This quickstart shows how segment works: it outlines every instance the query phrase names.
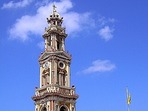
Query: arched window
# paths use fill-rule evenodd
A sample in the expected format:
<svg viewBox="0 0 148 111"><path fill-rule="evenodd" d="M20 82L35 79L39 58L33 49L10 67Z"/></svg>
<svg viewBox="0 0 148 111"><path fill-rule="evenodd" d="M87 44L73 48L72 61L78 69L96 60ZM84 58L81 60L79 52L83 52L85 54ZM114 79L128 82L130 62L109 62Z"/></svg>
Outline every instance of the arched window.
<svg viewBox="0 0 148 111"><path fill-rule="evenodd" d="M60 111L68 111L66 107L62 106L60 109Z"/></svg>
<svg viewBox="0 0 148 111"><path fill-rule="evenodd" d="M41 111L47 111L46 107L43 107Z"/></svg>

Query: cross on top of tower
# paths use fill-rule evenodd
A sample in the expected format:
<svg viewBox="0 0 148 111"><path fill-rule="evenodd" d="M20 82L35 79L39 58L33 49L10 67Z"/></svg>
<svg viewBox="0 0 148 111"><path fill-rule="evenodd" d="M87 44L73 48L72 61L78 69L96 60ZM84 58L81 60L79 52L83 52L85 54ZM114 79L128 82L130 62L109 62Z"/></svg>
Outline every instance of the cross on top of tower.
<svg viewBox="0 0 148 111"><path fill-rule="evenodd" d="M54 5L56 4L53 4L53 15L55 11L56 13L56 8L58 8Z"/></svg>

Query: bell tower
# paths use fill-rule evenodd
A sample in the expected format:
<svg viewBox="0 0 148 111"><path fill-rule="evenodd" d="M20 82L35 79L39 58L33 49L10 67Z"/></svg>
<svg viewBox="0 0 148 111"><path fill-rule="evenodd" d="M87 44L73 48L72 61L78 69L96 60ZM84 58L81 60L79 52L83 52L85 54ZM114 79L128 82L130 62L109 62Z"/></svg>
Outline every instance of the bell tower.
<svg viewBox="0 0 148 111"><path fill-rule="evenodd" d="M78 96L75 92L75 87L70 85L70 70L71 56L65 49L65 37L66 39L67 35L65 32L65 28L62 27L63 17L61 17L59 13L56 11L56 7L57 6L53 5L53 10L51 14L47 19L48 26L45 30L43 37L45 41L45 48L44 52L40 55L39 59L40 69L40 85L37 89L36 87L35 95L31 98L34 100L35 104L35 111L76 111L76 101L78 97Z"/></svg>

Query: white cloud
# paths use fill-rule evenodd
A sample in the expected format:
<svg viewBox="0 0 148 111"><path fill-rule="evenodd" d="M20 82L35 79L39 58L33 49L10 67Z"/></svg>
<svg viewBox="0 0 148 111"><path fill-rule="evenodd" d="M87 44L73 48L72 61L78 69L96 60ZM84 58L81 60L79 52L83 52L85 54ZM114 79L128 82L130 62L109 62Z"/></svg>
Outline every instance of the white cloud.
<svg viewBox="0 0 148 111"><path fill-rule="evenodd" d="M18 39L24 41L29 39L30 38L30 34L41 35L43 34L45 26L47 26L46 18L49 16L52 10L52 6L53 2L52 4L51 2L43 6L41 6L37 9L37 13L36 14L32 16L28 15L25 15L18 19L17 19L15 24L11 27L9 31L10 37L10 38L14 39ZM83 27L87 26L90 16L90 14L88 12L80 14L80 13L69 11L73 6L71 1L69 0L62 0L59 2L54 2L57 7L58 7L57 10L64 18L64 26L66 27L68 35L69 34L79 31L83 29Z"/></svg>
<svg viewBox="0 0 148 111"><path fill-rule="evenodd" d="M47 4L52 0L38 0L40 1L36 1L35 5L38 6L48 5Z"/></svg>
<svg viewBox="0 0 148 111"><path fill-rule="evenodd" d="M17 2L11 1L7 3L4 3L2 7L2 9L18 8L23 7L24 7L28 5L33 1L31 0L24 0Z"/></svg>
<svg viewBox="0 0 148 111"><path fill-rule="evenodd" d="M95 60L97 61L93 61L92 64L92 65L80 72L78 73L88 74L98 72L104 72L111 71L116 68L115 64L112 63L108 60Z"/></svg>
<svg viewBox="0 0 148 111"><path fill-rule="evenodd" d="M66 31L67 29L68 34L70 34L74 32L78 32L81 31L86 27L90 27L91 23L90 25L87 24L91 22L87 22L90 21L90 13L88 12L80 14L75 12L70 12L68 13L67 13L63 15L65 19L64 20L64 24L66 27Z"/></svg>
<svg viewBox="0 0 148 111"><path fill-rule="evenodd" d="M115 25L113 24L117 21L113 18L107 18L103 16L99 16L99 17L98 21L100 26L111 25Z"/></svg>
<svg viewBox="0 0 148 111"><path fill-rule="evenodd" d="M108 26L104 26L104 27L100 29L98 33L102 39L106 40L107 41L113 38L113 35L114 29Z"/></svg>
<svg viewBox="0 0 148 111"><path fill-rule="evenodd" d="M100 16L98 22L99 22L99 26L100 28L98 32L99 36L106 41L108 41L113 38L114 35L113 34L115 30L114 28L113 28L116 21L114 18L107 18L103 16Z"/></svg>

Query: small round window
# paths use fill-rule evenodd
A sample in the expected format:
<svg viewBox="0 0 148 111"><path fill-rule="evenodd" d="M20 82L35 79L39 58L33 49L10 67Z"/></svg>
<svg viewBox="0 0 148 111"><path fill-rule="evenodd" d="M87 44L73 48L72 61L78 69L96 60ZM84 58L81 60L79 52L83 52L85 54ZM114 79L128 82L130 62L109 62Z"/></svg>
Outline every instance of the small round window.
<svg viewBox="0 0 148 111"><path fill-rule="evenodd" d="M59 60L58 66L62 69L66 68L65 67L65 66L64 62L60 61Z"/></svg>

